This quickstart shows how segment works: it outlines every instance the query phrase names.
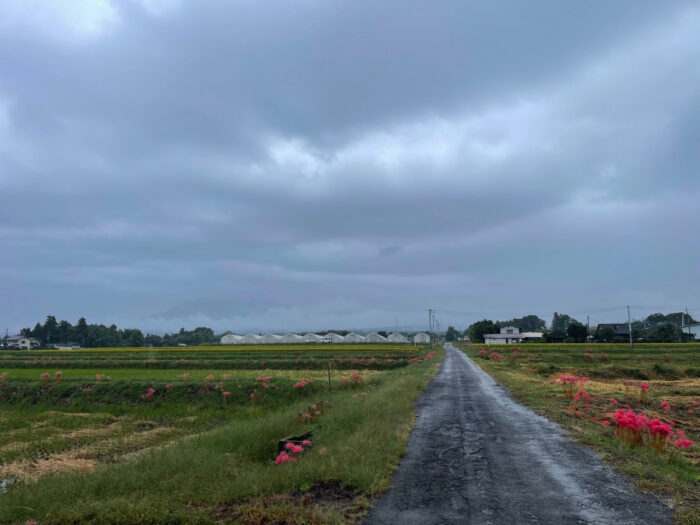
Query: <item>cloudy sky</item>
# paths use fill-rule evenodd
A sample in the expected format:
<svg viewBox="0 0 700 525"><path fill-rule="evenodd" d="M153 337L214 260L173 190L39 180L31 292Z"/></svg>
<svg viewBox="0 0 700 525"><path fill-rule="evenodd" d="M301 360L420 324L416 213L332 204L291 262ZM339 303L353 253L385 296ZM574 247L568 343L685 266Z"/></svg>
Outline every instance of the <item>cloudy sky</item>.
<svg viewBox="0 0 700 525"><path fill-rule="evenodd" d="M577 312L577 317L616 321L627 312L595 313L629 303L655 312L657 305L700 305L700 66L700 8L696 2L503 2L326 1L6 0L0 3L0 324L12 331L52 315L159 331L204 325L237 331L424 326L428 307L444 310L443 323L464 327L482 314Z"/></svg>

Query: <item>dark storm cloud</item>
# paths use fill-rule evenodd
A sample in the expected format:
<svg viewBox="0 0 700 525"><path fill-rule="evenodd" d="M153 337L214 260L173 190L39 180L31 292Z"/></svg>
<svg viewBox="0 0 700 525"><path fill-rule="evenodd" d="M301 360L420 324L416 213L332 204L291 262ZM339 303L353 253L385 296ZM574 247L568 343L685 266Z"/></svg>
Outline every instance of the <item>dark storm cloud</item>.
<svg viewBox="0 0 700 525"><path fill-rule="evenodd" d="M700 112L698 56L700 12L692 3L626 3L579 5L544 2L457 2L434 5L406 2L194 2L158 0L100 2L9 2L0 7L0 162L1 316L16 329L49 314L168 330L203 323L225 330L392 326L397 314L405 325L422 323L426 307L544 313L580 305L693 303L699 291L683 278L700 255L691 227L698 220Z"/></svg>

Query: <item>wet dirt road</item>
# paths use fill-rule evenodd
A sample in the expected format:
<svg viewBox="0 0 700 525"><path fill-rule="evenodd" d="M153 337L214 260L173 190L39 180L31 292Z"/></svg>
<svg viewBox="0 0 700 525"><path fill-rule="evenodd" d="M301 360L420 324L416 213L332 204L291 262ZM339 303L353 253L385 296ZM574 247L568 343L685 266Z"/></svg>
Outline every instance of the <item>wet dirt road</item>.
<svg viewBox="0 0 700 525"><path fill-rule="evenodd" d="M604 467L595 452L571 442L563 436L559 427L514 401L504 388L474 364L464 353L447 344L445 360L416 405L419 416L409 442L409 448L392 480L392 488L380 498L365 520L364 524L444 524L448 523L510 525L526 523L553 524L671 524L672 511L654 497L634 491L629 479Z"/></svg>

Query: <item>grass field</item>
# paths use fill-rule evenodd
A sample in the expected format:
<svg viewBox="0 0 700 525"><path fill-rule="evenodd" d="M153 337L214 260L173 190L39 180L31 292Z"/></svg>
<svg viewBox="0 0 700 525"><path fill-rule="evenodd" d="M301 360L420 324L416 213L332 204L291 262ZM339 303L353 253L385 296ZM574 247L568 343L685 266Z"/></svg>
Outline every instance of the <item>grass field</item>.
<svg viewBox="0 0 700 525"><path fill-rule="evenodd" d="M5 495L0 488L0 523L24 523L27 519L45 523L261 523L267 520L294 523L354 522L360 518L373 497L388 486L389 476L405 447L413 419L413 404L443 357L442 349L430 360L430 348L395 345L294 345L283 349L276 345L270 349L251 348L158 350L156 355L137 349L9 353L0 357L0 482L5 481ZM288 462L276 464L279 440L311 432L311 445ZM144 365L144 352L151 361Z"/></svg>
<svg viewBox="0 0 700 525"><path fill-rule="evenodd" d="M616 468L632 476L640 490L659 493L676 511L676 520L681 524L700 524L700 439L700 344L638 344L631 350L628 345L595 344L591 345L495 345L491 346L460 344L461 348L481 367L507 387L516 399L563 426L575 439L596 449ZM652 434L639 433L640 440L630 439L630 431L619 427L614 416L618 409L644 413L650 420L657 419L672 426L673 434L664 440L655 442L659 450L650 446ZM572 384L574 396L585 390L578 398L565 396L561 376L585 378ZM680 437L679 430L694 444L688 448L673 446Z"/></svg>

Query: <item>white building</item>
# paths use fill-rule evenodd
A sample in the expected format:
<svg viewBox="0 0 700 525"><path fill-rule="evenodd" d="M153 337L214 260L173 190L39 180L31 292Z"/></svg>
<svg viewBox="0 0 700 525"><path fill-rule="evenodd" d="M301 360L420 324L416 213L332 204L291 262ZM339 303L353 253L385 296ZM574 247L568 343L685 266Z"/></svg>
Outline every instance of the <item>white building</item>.
<svg viewBox="0 0 700 525"><path fill-rule="evenodd" d="M335 333L330 332L326 334L325 338L330 338L331 343L343 343L344 341L344 337L340 335Z"/></svg>
<svg viewBox="0 0 700 525"><path fill-rule="evenodd" d="M314 333L308 333L303 336L306 343L318 343L322 342L323 338L319 335Z"/></svg>
<svg viewBox="0 0 700 525"><path fill-rule="evenodd" d="M262 342L262 338L260 336L253 334L249 334L242 337L242 344L259 344Z"/></svg>
<svg viewBox="0 0 700 525"><path fill-rule="evenodd" d="M395 343L408 343L409 341L403 334L395 332L389 334L387 338L388 342Z"/></svg>
<svg viewBox="0 0 700 525"><path fill-rule="evenodd" d="M22 349L26 350L38 348L40 345L40 341L34 338L19 335L8 337L5 341L8 349Z"/></svg>
<svg viewBox="0 0 700 525"><path fill-rule="evenodd" d="M515 344L523 342L542 339L544 333L538 332L530 332L520 333L520 329L514 326L506 326L501 328L499 334L485 334L484 339L486 344Z"/></svg>
<svg viewBox="0 0 700 525"><path fill-rule="evenodd" d="M428 334L424 333L418 333L413 336L413 342L419 344L423 344L430 343L430 337Z"/></svg>

